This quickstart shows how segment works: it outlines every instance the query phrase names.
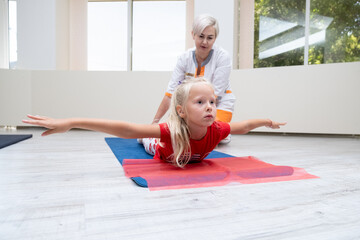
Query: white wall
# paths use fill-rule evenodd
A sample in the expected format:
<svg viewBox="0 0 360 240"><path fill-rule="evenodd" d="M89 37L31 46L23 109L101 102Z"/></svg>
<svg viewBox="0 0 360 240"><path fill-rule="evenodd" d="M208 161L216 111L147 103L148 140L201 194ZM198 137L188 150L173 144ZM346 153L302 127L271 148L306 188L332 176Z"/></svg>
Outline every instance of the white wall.
<svg viewBox="0 0 360 240"><path fill-rule="evenodd" d="M31 112L31 99L32 95L31 80L31 71L5 70L0 69L0 125L8 125L15 126L20 124L21 119L23 119L25 113Z"/></svg>
<svg viewBox="0 0 360 240"><path fill-rule="evenodd" d="M140 123L149 123L151 122L159 104L163 97L171 74L170 72L114 72L62 71L50 71L8 70L0 69L0 126L8 125L13 126L19 126L24 125L20 122L28 113L58 117L89 117L119 119Z"/></svg>
<svg viewBox="0 0 360 240"><path fill-rule="evenodd" d="M282 121L287 121L288 125L284 128L284 132L315 133L346 134L360 134L360 62L353 63L329 64L304 66L284 67L238 70L234 70L231 75L232 86L237 98L235 109L235 113L236 119L262 118L270 118Z"/></svg>
<svg viewBox="0 0 360 240"><path fill-rule="evenodd" d="M231 73L232 88L237 98L233 121L238 121L250 118L270 118L281 121L287 121L288 125L279 131L284 132L340 134L360 134L360 80L360 62L354 63L332 64L323 65L236 70ZM21 121L27 113L60 117L95 117L126 120L141 123L150 123L164 94L171 72L97 72L75 71L24 71L0 70L0 125L23 125ZM257 131L269 131L265 128Z"/></svg>

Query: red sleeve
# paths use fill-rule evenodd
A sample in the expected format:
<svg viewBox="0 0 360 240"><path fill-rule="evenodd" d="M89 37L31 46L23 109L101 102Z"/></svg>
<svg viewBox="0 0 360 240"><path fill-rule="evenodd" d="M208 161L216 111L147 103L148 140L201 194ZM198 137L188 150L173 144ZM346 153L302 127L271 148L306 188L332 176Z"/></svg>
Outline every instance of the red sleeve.
<svg viewBox="0 0 360 240"><path fill-rule="evenodd" d="M220 138L221 140L227 137L230 133L231 129L229 123L221 122L216 122L217 124L218 130L219 128Z"/></svg>
<svg viewBox="0 0 360 240"><path fill-rule="evenodd" d="M161 123L159 124L160 128L161 135L160 140L160 142L171 142L171 140L170 131L168 126L167 123Z"/></svg>

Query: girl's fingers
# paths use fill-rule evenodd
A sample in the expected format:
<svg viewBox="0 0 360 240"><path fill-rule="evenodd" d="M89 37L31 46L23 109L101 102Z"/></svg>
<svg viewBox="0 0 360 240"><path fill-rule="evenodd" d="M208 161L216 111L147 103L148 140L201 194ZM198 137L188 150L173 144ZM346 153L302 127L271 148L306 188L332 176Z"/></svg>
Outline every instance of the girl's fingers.
<svg viewBox="0 0 360 240"><path fill-rule="evenodd" d="M48 130L42 133L42 136L49 136L47 135L53 134L53 130L51 129Z"/></svg>
<svg viewBox="0 0 360 240"><path fill-rule="evenodd" d="M26 119L21 121L27 124L35 125L47 128L51 128L51 126L43 120L30 120Z"/></svg>
<svg viewBox="0 0 360 240"><path fill-rule="evenodd" d="M283 126L287 124L287 122L277 123L276 121L273 125L274 128L280 128L280 126Z"/></svg>
<svg viewBox="0 0 360 240"><path fill-rule="evenodd" d="M24 123L31 124L32 124L31 121L32 120L27 120L25 119L21 121Z"/></svg>
<svg viewBox="0 0 360 240"><path fill-rule="evenodd" d="M28 124L34 124L38 125L37 121L38 122L39 121L33 120L24 119L24 120L21 121Z"/></svg>
<svg viewBox="0 0 360 240"><path fill-rule="evenodd" d="M272 122L272 125L268 127L274 129L279 129L281 125L282 126L283 126L287 124L287 122L277 123L279 122Z"/></svg>
<svg viewBox="0 0 360 240"><path fill-rule="evenodd" d="M28 114L27 116L32 119L37 120L43 120L50 119L48 117L36 115L36 116Z"/></svg>
<svg viewBox="0 0 360 240"><path fill-rule="evenodd" d="M35 120L23 119L25 120L21 120L25 123L35 124L41 122L39 120Z"/></svg>

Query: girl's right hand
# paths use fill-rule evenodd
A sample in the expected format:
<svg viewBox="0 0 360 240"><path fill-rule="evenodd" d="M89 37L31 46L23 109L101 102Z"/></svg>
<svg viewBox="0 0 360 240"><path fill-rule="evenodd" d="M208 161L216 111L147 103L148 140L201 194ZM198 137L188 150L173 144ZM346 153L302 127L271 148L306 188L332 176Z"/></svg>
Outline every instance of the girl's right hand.
<svg viewBox="0 0 360 240"><path fill-rule="evenodd" d="M42 136L45 136L56 133L62 133L67 131L71 129L71 120L69 119L55 119L43 116L39 116L27 115L27 117L31 119L29 120L30 119L23 120L24 123L29 124L35 125L47 128L48 130L42 133Z"/></svg>

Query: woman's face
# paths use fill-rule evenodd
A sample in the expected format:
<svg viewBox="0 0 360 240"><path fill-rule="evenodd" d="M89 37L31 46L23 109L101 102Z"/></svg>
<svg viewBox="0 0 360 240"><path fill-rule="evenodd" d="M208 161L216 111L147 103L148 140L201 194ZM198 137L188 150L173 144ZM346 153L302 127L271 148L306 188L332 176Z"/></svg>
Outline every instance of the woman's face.
<svg viewBox="0 0 360 240"><path fill-rule="evenodd" d="M215 30L216 29L212 26L207 26L200 35L194 34L193 33L193 38L195 43L196 49L196 54L198 54L203 57L207 57L216 39Z"/></svg>

